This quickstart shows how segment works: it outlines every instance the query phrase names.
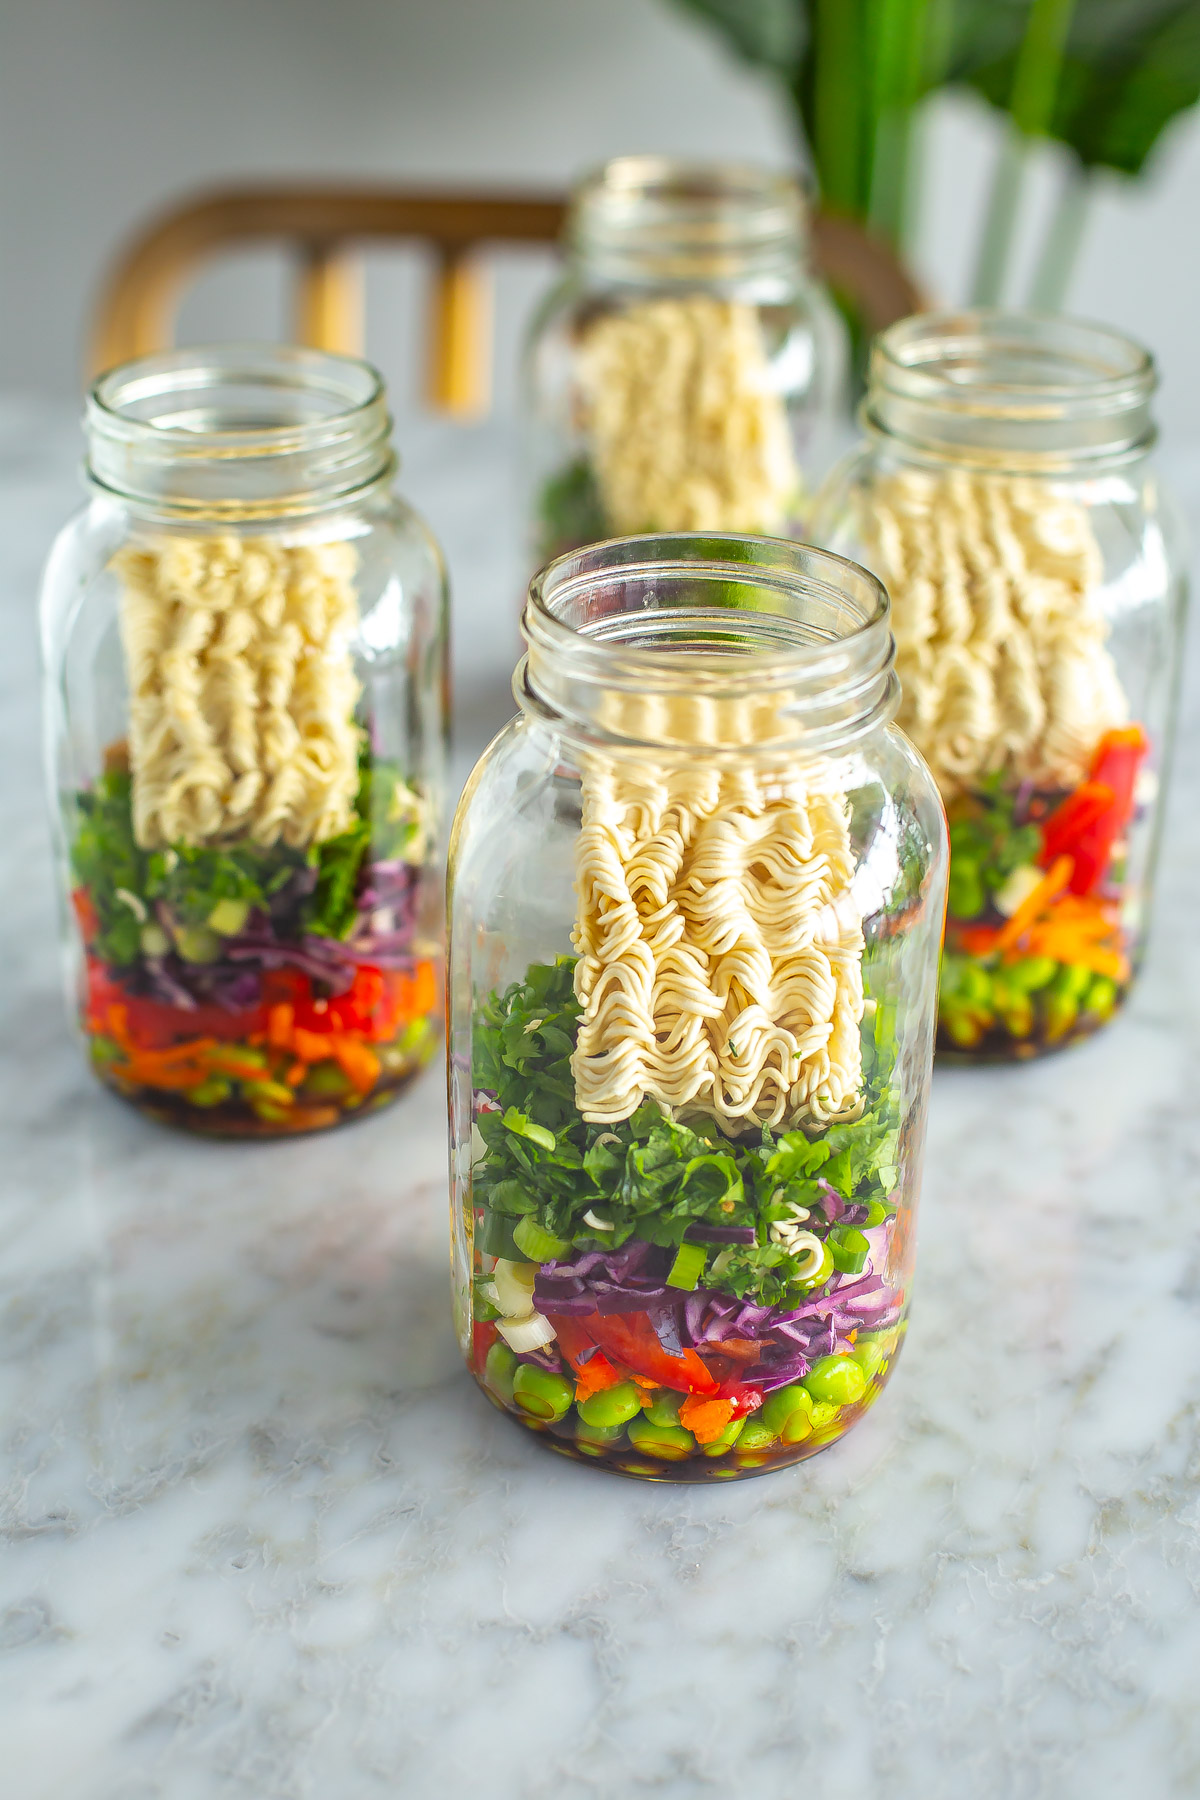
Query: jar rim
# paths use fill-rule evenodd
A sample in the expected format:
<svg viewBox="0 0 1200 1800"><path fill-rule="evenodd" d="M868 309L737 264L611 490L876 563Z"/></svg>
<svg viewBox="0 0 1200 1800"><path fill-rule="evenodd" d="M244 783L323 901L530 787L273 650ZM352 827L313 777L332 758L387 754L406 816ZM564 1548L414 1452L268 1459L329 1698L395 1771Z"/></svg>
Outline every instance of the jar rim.
<svg viewBox="0 0 1200 1800"><path fill-rule="evenodd" d="M802 256L806 240L808 207L804 188L794 172L746 162L705 160L636 153L611 159L586 173L573 188L565 235L570 249L615 274L632 276L649 262L655 275L664 279L734 274Z"/></svg>
<svg viewBox="0 0 1200 1800"><path fill-rule="evenodd" d="M677 727L648 730L646 721L684 702L707 708L721 742L708 748L751 748L737 741L737 720L754 704L760 732L764 716L770 723L764 741L842 742L871 728L895 710L894 648L887 591L871 572L831 551L787 540L722 533L689 532L611 539L558 557L532 579L521 627L529 649L514 683L524 709L567 719L590 735L640 742L703 744L694 718L679 737ZM650 710L639 719L638 701L650 702ZM722 738L722 722L734 733Z"/></svg>
<svg viewBox="0 0 1200 1800"><path fill-rule="evenodd" d="M136 358L104 372L89 389L85 409L89 474L95 484L123 498L170 511L266 512L309 510L343 498L390 475L396 467L383 376L365 360L300 346L250 342L174 348Z"/></svg>
<svg viewBox="0 0 1200 1800"><path fill-rule="evenodd" d="M1014 457L1060 461L1136 456L1151 446L1155 433L1148 405L1158 380L1153 357L1142 345L1114 328L1088 320L1029 309L982 308L921 313L900 321L880 333L872 344L864 422L883 436L904 439L922 451L984 462Z"/></svg>

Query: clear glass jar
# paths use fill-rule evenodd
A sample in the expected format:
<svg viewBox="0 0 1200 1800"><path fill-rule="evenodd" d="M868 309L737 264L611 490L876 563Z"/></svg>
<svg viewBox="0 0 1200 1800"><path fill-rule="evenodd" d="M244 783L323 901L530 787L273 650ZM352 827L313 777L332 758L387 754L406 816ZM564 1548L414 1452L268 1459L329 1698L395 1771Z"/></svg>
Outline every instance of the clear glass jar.
<svg viewBox="0 0 1200 1800"><path fill-rule="evenodd" d="M914 317L883 332L873 347L862 446L818 496L813 538L872 567L890 589L903 697L898 720L931 764L948 809L952 855L937 1047L955 1058L992 1061L1037 1056L1100 1029L1121 1005L1143 953L1174 717L1185 588L1177 530L1150 463L1154 367L1146 351L1113 331L1057 316L984 311Z"/></svg>
<svg viewBox="0 0 1200 1800"><path fill-rule="evenodd" d="M638 156L616 159L583 181L575 193L566 232L567 274L542 305L526 348L522 391L533 547L538 563L592 541L636 532L702 530L798 535L810 484L827 470L846 409L846 339L841 320L808 265L805 198L793 177L756 168Z"/></svg>
<svg viewBox="0 0 1200 1800"><path fill-rule="evenodd" d="M486 1394L556 1450L644 1478L696 1481L755 1473L811 1456L849 1430L886 1381L904 1333L931 1056L946 856L943 815L928 770L890 721L896 703L887 597L872 576L837 557L785 542L690 534L613 541L558 560L533 582L523 620L528 652L514 680L521 711L478 763L458 809L450 849L451 1090L453 1279L463 1353Z"/></svg>
<svg viewBox="0 0 1200 1800"><path fill-rule="evenodd" d="M48 764L68 925L71 994L94 1070L109 1088L152 1117L211 1135L272 1136L324 1128L384 1105L435 1050L442 1007L440 817L446 714L446 591L441 557L427 527L391 489L395 466L385 394L375 370L351 359L288 347L233 346L153 355L103 375L87 400L89 504L57 538L41 592Z"/></svg>

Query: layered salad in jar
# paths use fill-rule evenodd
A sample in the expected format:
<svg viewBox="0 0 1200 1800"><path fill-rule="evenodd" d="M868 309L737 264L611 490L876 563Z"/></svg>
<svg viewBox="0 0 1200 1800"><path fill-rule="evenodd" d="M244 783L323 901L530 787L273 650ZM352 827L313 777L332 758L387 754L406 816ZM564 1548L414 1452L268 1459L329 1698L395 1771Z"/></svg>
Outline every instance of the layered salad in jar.
<svg viewBox="0 0 1200 1800"><path fill-rule="evenodd" d="M471 1080L473 1118L465 1193L473 1253L471 1366L490 1398L561 1452L640 1477L698 1481L759 1472L809 1456L839 1438L873 1401L889 1374L904 1330L919 1108L904 1109L895 1007L887 974L903 907L867 942L845 797L823 766L657 765L594 754L583 765L573 954L538 963L476 1004Z"/></svg>
<svg viewBox="0 0 1200 1800"><path fill-rule="evenodd" d="M72 900L83 951L79 1010L94 1070L120 1096L158 1118L217 1135L272 1136L324 1128L383 1104L434 1053L442 1004L440 959L426 923L438 886L431 800L417 779L374 747L353 662L356 551L350 543L293 544L231 536L171 536L120 552L115 569L122 584L120 626L129 691L128 735L108 746L102 772L69 806Z"/></svg>
<svg viewBox="0 0 1200 1800"><path fill-rule="evenodd" d="M870 562L889 587L903 696L899 721L925 756L940 786L949 819L951 858L939 1018L938 1051L979 1060L1025 1059L1065 1045L1104 1026L1127 994L1139 945L1145 903L1130 846L1158 791L1148 734L1132 714L1108 640L1111 630L1101 603L1103 560L1086 507L1038 479L909 469L876 482L863 509Z"/></svg>

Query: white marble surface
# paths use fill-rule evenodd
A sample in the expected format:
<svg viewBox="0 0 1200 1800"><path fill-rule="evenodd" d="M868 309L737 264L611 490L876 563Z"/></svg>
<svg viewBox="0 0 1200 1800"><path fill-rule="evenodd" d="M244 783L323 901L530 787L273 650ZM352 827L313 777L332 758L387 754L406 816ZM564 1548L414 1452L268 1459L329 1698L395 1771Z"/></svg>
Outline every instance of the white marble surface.
<svg viewBox="0 0 1200 1800"><path fill-rule="evenodd" d="M449 1319L441 1078L432 1072L391 1113L312 1143L275 1146L192 1143L142 1121L88 1082L59 1009L51 889L35 742L33 592L50 533L71 508L77 446L71 420L14 403L0 410L0 558L4 933L0 1297L0 1792L9 1800L366 1800L371 1797L831 1796L866 1792L906 1800L1193 1795L1200 1790L1200 1028L1195 894L1200 883L1200 729L1185 729L1151 964L1128 1015L1105 1037L1042 1066L937 1077L912 1331L892 1389L847 1443L788 1473L710 1491L636 1486L542 1453L489 1408L461 1369ZM402 435L413 450L408 484L446 540L456 580L463 741L473 746L507 715L516 558L498 530L507 491L502 438L427 428ZM1184 487L1200 501L1200 459L1176 459Z"/></svg>

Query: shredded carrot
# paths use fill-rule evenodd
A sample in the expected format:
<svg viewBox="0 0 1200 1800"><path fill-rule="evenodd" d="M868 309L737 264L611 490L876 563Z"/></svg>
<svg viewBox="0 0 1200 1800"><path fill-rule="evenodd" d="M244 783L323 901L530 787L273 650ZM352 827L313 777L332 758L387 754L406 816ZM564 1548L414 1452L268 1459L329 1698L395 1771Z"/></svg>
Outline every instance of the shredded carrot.
<svg viewBox="0 0 1200 1800"><path fill-rule="evenodd" d="M1002 953L1016 944L1067 885L1073 872L1074 862L1070 856L1063 855L1056 858L1047 873L1017 909L998 934L993 945L993 952Z"/></svg>
<svg viewBox="0 0 1200 1800"><path fill-rule="evenodd" d="M367 1045L346 1034L339 1034L332 1039L333 1052L339 1065L360 1094L366 1095L372 1090L378 1080L381 1066L378 1057Z"/></svg>
<svg viewBox="0 0 1200 1800"><path fill-rule="evenodd" d="M594 1394L618 1384L622 1378L612 1366L602 1352L597 1352L576 1367L576 1402L584 1401Z"/></svg>
<svg viewBox="0 0 1200 1800"><path fill-rule="evenodd" d="M733 1402L728 1399L689 1395L680 1406L679 1415L680 1424L692 1432L701 1445L710 1444L718 1438L731 1421L733 1414Z"/></svg>
<svg viewBox="0 0 1200 1800"><path fill-rule="evenodd" d="M297 1086L304 1081L307 1071L307 1065L302 1061L297 1061L290 1066L285 1075L285 1080L289 1086Z"/></svg>
<svg viewBox="0 0 1200 1800"><path fill-rule="evenodd" d="M272 1046L283 1049L288 1047L294 1019L294 1007L288 1002L280 1002L271 1006L268 1011L267 1039Z"/></svg>

